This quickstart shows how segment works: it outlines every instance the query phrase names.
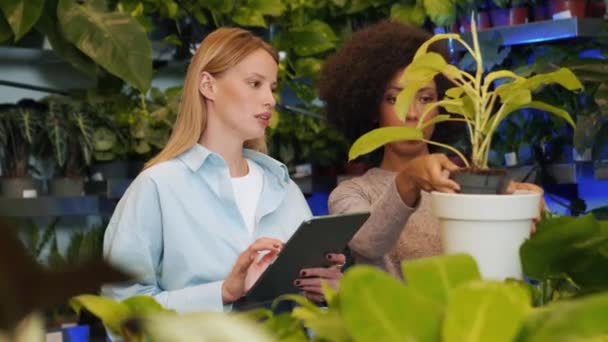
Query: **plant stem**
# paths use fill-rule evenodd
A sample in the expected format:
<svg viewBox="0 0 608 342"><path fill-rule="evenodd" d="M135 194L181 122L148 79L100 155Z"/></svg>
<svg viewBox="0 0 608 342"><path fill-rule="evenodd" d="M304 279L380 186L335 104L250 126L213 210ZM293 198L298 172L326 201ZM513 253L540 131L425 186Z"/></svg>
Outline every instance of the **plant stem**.
<svg viewBox="0 0 608 342"><path fill-rule="evenodd" d="M471 168L469 163L462 153L453 147L445 144L440 143L425 139L421 139L421 141L423 141L429 144L441 147L449 150L455 153L463 162L467 168Z"/></svg>

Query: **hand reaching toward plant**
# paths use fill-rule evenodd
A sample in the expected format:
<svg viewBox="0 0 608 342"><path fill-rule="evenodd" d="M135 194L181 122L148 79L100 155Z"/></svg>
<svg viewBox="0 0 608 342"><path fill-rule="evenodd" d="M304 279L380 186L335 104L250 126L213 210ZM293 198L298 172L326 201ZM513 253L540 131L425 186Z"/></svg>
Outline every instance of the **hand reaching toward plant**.
<svg viewBox="0 0 608 342"><path fill-rule="evenodd" d="M446 155L442 154L428 154L412 159L396 177L396 183L398 191L405 204L411 207L415 206L418 202L421 190L429 191L436 191L452 193L456 192L460 190L460 186L455 182L449 178L449 173L458 170L458 166L448 159Z"/></svg>
<svg viewBox="0 0 608 342"><path fill-rule="evenodd" d="M222 300L224 304L233 302L242 297L249 288L255 281L272 260L280 251L283 246L283 242L270 238L259 238L240 254L230 273L222 285ZM260 252L268 252L262 256L260 259Z"/></svg>
<svg viewBox="0 0 608 342"><path fill-rule="evenodd" d="M335 290L337 290L343 275L341 270L347 258L342 254L330 254L325 255L332 265L328 267L308 268L300 271L300 277L294 281L294 285L299 288L304 292L305 297L314 302L321 303L325 300L323 295L322 286L322 282L324 282L330 287Z"/></svg>

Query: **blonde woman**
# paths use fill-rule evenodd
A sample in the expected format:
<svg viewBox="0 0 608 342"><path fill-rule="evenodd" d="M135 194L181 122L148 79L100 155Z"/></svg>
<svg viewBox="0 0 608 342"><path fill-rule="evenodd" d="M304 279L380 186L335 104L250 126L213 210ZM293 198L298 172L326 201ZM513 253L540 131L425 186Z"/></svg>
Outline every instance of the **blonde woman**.
<svg viewBox="0 0 608 342"><path fill-rule="evenodd" d="M105 234L104 255L111 262L131 271L139 277L135 283L104 287L103 294L119 299L140 294L151 295L164 306L181 312L211 310L219 311L242 296L256 279L267 263L278 251L302 221L311 217L311 212L300 190L290 178L284 165L266 155L264 135L275 101L273 95L276 85L278 66L277 55L267 43L245 30L234 28L221 28L207 36L192 59L185 80L180 111L171 136L165 148L147 164L144 170L134 181L118 204ZM310 299L320 300L321 278L335 285L342 276L338 267L304 270L307 277L302 289ZM330 255L337 265L344 262L344 255ZM269 253L260 262L258 256L262 251Z"/></svg>

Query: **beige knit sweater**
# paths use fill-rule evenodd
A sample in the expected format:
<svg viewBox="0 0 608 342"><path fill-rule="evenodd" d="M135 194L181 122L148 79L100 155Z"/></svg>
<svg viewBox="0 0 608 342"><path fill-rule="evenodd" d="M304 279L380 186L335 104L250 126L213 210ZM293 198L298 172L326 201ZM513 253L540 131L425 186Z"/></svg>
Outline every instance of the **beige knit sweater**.
<svg viewBox="0 0 608 342"><path fill-rule="evenodd" d="M349 244L357 263L365 263L375 265L380 267L397 277L402 277L400 264L402 260L411 259L441 254L441 247L438 220L431 215L430 208L430 195L426 192L422 192L420 201L416 209L405 205L399 195L394 181L396 173L378 168L374 168L367 171L364 175L341 182L329 197L329 213L334 214L367 211L371 213L370 217L357 233Z"/></svg>

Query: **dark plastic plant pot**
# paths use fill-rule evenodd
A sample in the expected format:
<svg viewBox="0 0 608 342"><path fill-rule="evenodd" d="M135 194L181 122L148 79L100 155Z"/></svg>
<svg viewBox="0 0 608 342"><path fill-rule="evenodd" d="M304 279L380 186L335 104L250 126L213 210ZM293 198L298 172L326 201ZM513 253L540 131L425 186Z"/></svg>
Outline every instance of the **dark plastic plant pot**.
<svg viewBox="0 0 608 342"><path fill-rule="evenodd" d="M490 14L491 20L493 27L497 27L508 26L509 24L509 20L510 12L508 8L494 8L490 10Z"/></svg>
<svg viewBox="0 0 608 342"><path fill-rule="evenodd" d="M477 12L476 18L475 18L478 30L482 30L491 28L492 24L489 13L485 11ZM461 32L470 32L471 29L470 24L470 16L465 16L460 19L461 25Z"/></svg>
<svg viewBox="0 0 608 342"><path fill-rule="evenodd" d="M450 178L452 179L460 185L461 189L460 193L467 194L505 194L510 180L509 174L504 170L491 169L489 170L462 170L451 173Z"/></svg>
<svg viewBox="0 0 608 342"><path fill-rule="evenodd" d="M606 3L602 0L590 0L587 4L586 13L588 17L601 18L603 18L606 12Z"/></svg>
<svg viewBox="0 0 608 342"><path fill-rule="evenodd" d="M509 13L509 25L515 25L524 24L528 22L528 8L526 7L513 7L515 8L510 8Z"/></svg>
<svg viewBox="0 0 608 342"><path fill-rule="evenodd" d="M562 12L569 11L572 17L585 17L586 12L587 0L550 0L549 4L549 8L551 16L555 15Z"/></svg>
<svg viewBox="0 0 608 342"><path fill-rule="evenodd" d="M21 177L17 178L0 178L0 193L3 197L14 198L37 197L43 195L43 185L41 180L34 179L30 177Z"/></svg>
<svg viewBox="0 0 608 342"><path fill-rule="evenodd" d="M538 5L533 8L533 20L536 21L542 21L550 19L549 10L547 5Z"/></svg>
<svg viewBox="0 0 608 342"><path fill-rule="evenodd" d="M84 183L82 178L69 178L57 178L49 180L49 195L54 196L65 197L69 197L82 196L84 192Z"/></svg>
<svg viewBox="0 0 608 342"><path fill-rule="evenodd" d="M117 161L105 162L96 162L91 165L91 174L92 178L97 180L118 179L124 179L129 177L129 171L130 165L128 161Z"/></svg>

